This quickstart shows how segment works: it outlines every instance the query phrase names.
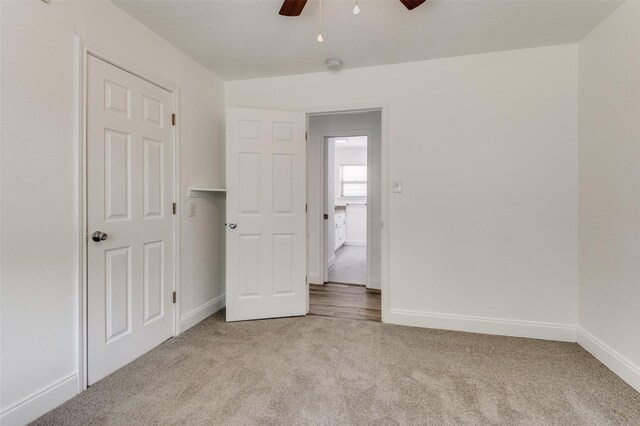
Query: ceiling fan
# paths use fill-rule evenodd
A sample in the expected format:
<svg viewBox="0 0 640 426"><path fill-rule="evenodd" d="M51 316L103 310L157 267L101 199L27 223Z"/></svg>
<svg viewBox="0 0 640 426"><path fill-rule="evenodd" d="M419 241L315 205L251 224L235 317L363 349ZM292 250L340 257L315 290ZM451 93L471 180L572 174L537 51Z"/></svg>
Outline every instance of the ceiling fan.
<svg viewBox="0 0 640 426"><path fill-rule="evenodd" d="M308 0L284 0L283 4L279 12L280 15L285 16L299 16L304 8ZM412 10L420 5L427 0L399 0L408 10Z"/></svg>

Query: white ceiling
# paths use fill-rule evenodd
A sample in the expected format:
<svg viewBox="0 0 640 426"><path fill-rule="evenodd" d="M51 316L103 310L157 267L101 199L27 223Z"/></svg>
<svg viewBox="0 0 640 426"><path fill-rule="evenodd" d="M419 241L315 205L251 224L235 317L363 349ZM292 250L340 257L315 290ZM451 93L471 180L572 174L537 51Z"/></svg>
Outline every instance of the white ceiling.
<svg viewBox="0 0 640 426"><path fill-rule="evenodd" d="M341 137L331 138L329 139L334 141L341 140L346 140L346 142L338 143L335 144L336 149L347 148L367 148L367 136L355 136L353 137Z"/></svg>
<svg viewBox="0 0 640 426"><path fill-rule="evenodd" d="M611 0L573 0L569 1L547 0L465 0L430 0L410 12L397 0L359 0L361 12L358 16L351 13L356 0L323 0L323 27L324 43L317 43L319 0L309 0L300 17L283 17L277 14L282 2L270 0L251 1L243 0L191 1L177 0L113 0L117 5L224 79L231 80L324 71L324 61L332 56L342 58L345 68L351 68L504 50L577 42L622 2Z"/></svg>

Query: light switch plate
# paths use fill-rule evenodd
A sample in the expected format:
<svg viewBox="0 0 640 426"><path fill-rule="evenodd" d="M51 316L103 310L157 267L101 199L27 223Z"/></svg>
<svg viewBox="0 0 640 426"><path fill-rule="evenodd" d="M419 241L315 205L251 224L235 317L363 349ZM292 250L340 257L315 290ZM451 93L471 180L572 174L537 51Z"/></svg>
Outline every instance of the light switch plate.
<svg viewBox="0 0 640 426"><path fill-rule="evenodd" d="M393 185L393 192L396 193L402 193L402 181L400 180L394 180Z"/></svg>
<svg viewBox="0 0 640 426"><path fill-rule="evenodd" d="M189 217L195 217L196 215L196 204L195 200L191 200L189 203L189 207L188 214Z"/></svg>

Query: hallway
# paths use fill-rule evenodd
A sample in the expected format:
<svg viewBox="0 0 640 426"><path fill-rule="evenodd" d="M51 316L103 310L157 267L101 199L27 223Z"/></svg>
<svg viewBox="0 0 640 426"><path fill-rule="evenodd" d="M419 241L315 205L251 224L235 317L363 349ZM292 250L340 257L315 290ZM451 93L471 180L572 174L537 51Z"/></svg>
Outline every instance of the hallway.
<svg viewBox="0 0 640 426"><path fill-rule="evenodd" d="M381 293L377 290L367 289L361 286L357 286L331 283L327 283L323 285L310 284L310 307L309 314L316 315L365 320L381 322Z"/></svg>
<svg viewBox="0 0 640 426"><path fill-rule="evenodd" d="M335 252L336 259L334 264L329 269L329 282L334 283L354 284L366 286L367 271L366 246L350 246L344 245Z"/></svg>

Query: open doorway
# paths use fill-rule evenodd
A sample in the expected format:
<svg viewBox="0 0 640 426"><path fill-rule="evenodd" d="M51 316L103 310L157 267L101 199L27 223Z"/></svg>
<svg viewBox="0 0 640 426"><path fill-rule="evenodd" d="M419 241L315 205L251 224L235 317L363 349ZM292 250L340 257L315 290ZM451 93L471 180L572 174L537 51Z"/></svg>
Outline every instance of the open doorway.
<svg viewBox="0 0 640 426"><path fill-rule="evenodd" d="M308 161L308 242L309 314L381 321L380 273L381 267L381 111L363 111L313 115L308 116L309 143L307 151Z"/></svg>
<svg viewBox="0 0 640 426"><path fill-rule="evenodd" d="M327 138L325 144L326 154L326 166L327 210L329 215L333 215L328 224L325 237L328 259L327 282L361 286L367 286L367 187L367 152L368 136L362 136L348 136Z"/></svg>

